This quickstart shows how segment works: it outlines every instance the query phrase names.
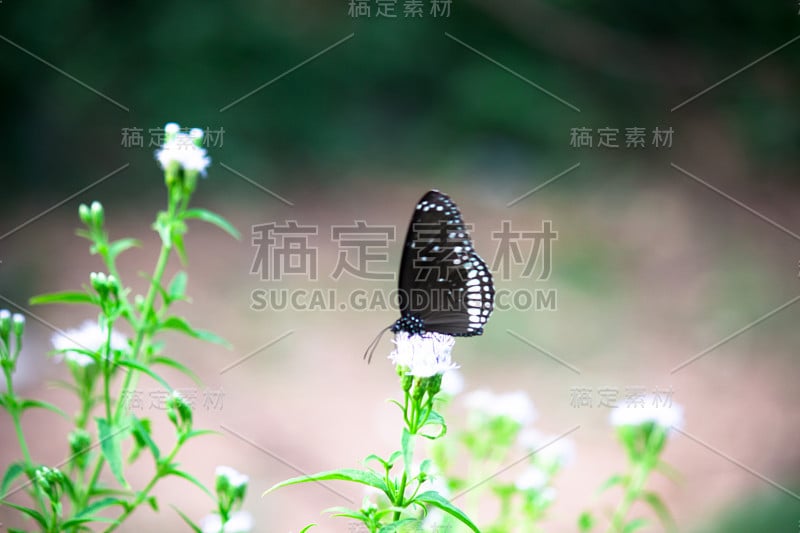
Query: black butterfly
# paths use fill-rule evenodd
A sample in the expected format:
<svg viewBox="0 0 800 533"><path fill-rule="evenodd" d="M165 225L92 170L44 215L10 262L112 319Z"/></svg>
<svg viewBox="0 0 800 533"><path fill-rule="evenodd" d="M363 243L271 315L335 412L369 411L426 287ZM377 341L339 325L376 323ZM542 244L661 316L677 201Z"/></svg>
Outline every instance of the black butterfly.
<svg viewBox="0 0 800 533"><path fill-rule="evenodd" d="M469 336L480 335L492 311L495 291L491 274L486 264L474 250L471 240L465 228L459 209L448 196L433 189L420 199L412 215L403 250L399 274L399 300L401 316L394 324L386 328L396 333L402 331L412 334L436 332L452 336ZM367 349L370 358L379 340L380 336Z"/></svg>

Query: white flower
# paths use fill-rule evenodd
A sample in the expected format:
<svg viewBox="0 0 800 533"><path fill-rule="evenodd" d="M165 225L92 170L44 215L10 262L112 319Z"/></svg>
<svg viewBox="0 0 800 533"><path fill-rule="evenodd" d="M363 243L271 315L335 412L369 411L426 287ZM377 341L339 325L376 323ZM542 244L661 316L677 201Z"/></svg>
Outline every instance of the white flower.
<svg viewBox="0 0 800 533"><path fill-rule="evenodd" d="M526 469L515 481L515 486L519 491L534 490L540 490L547 486L548 480L547 474L540 469L532 466Z"/></svg>
<svg viewBox="0 0 800 533"><path fill-rule="evenodd" d="M653 395L646 395L638 403L619 406L612 410L610 416L610 423L614 426L638 426L650 422L668 429L674 427L683 427L683 407L672 403L671 399Z"/></svg>
<svg viewBox="0 0 800 533"><path fill-rule="evenodd" d="M575 443L572 439L564 437L559 439L557 435L546 435L535 429L526 429L520 433L518 439L521 446L528 451L535 452L535 459L546 465L556 464L560 467L566 466L574 461L576 453L576 448Z"/></svg>
<svg viewBox="0 0 800 533"><path fill-rule="evenodd" d="M2 309L1 311L0 309L0 320L8 320L10 319L12 315L10 311L6 309Z"/></svg>
<svg viewBox="0 0 800 533"><path fill-rule="evenodd" d="M221 529L225 533L246 533L252 531L254 522L251 514L245 511L237 511L232 513L227 522L223 526L220 515L216 514L209 515L203 518L200 523L200 527L203 533L220 533Z"/></svg>
<svg viewBox="0 0 800 533"><path fill-rule="evenodd" d="M51 340L55 350L64 351L64 357L69 361L84 367L91 364L95 361L87 354L72 350L79 349L96 353L100 351L107 339L107 332L94 321L86 320L79 328L66 330L63 334L55 334ZM112 330L110 341L111 350L127 350L128 342L124 335Z"/></svg>
<svg viewBox="0 0 800 533"><path fill-rule="evenodd" d="M396 334L394 342L396 347L389 357L395 365L406 369L407 374L417 377L425 378L444 373L452 369L458 368L458 365L452 362L451 353L455 341L453 337L438 333L411 334L401 331Z"/></svg>
<svg viewBox="0 0 800 533"><path fill-rule="evenodd" d="M239 472L231 467L221 465L216 468L215 473L216 477L225 477L230 485L236 488L245 485L249 482L249 477L246 475Z"/></svg>
<svg viewBox="0 0 800 533"><path fill-rule="evenodd" d="M202 139L203 133L199 128L193 128L190 133L181 133L178 125L174 123L165 125L166 141L161 149L157 150L156 157L164 170L173 162L177 162L184 170L196 171L204 175L211 161L205 149L196 145L195 141Z"/></svg>
<svg viewBox="0 0 800 533"><path fill-rule="evenodd" d="M490 418L498 418L503 417L508 418L524 426L535 420L537 413L532 402L526 393L522 390L501 394L495 394L486 389L480 389L469 394L465 399L466 404L468 408Z"/></svg>
<svg viewBox="0 0 800 533"><path fill-rule="evenodd" d="M464 390L464 378L460 370L454 368L445 372L442 377L441 388L441 393L451 397L458 395Z"/></svg>

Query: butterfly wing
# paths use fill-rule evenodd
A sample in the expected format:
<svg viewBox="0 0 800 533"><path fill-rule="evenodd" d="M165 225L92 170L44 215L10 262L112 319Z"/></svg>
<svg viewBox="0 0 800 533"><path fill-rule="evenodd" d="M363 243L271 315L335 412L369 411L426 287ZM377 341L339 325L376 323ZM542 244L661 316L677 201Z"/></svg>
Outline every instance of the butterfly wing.
<svg viewBox="0 0 800 533"><path fill-rule="evenodd" d="M480 335L493 309L494 291L492 276L486 264L475 251L458 208L447 195L435 190L427 193L417 204L409 226L403 250L399 278L400 310L403 317L416 317L422 320L425 330L456 336Z"/></svg>

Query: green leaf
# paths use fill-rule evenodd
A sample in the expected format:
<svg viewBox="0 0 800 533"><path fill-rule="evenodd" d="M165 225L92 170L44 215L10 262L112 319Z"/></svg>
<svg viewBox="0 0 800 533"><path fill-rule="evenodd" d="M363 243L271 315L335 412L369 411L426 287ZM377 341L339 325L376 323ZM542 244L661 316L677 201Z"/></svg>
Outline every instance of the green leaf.
<svg viewBox="0 0 800 533"><path fill-rule="evenodd" d="M651 492L645 492L642 496L642 498L654 511L662 523L668 531L677 531L677 525L667 507L658 494Z"/></svg>
<svg viewBox="0 0 800 533"><path fill-rule="evenodd" d="M615 474L610 477L597 489L597 494L601 493L610 488L616 485L624 485L627 481L627 477L619 474Z"/></svg>
<svg viewBox="0 0 800 533"><path fill-rule="evenodd" d="M302 483L338 480L343 481L348 481L371 486L383 492L387 492L387 488L383 480L372 472L367 472L355 469L338 469L340 470L327 471L307 476L297 477L286 480L277 484L265 491L262 495L263 496L279 488Z"/></svg>
<svg viewBox="0 0 800 533"><path fill-rule="evenodd" d="M662 474L672 481L676 483L680 483L682 479L682 476L679 471L667 463L663 461L659 461L656 465L655 469Z"/></svg>
<svg viewBox="0 0 800 533"><path fill-rule="evenodd" d="M431 411L425 423L422 427L431 425L435 425L440 427L440 432L434 435L430 435L420 432L419 434L424 437L431 440L435 440L440 438L444 436L447 432L447 426L443 417L439 413L435 411Z"/></svg>
<svg viewBox="0 0 800 533"><path fill-rule="evenodd" d="M34 519L38 523L42 526L42 531L46 531L48 529L48 525L45 517L39 512L35 510L3 500L1 500L0 505L4 505L10 507L27 515Z"/></svg>
<svg viewBox="0 0 800 533"><path fill-rule="evenodd" d="M131 248L140 246L142 244L138 240L130 238L124 238L111 243L108 250L108 256L112 261L119 255L123 252Z"/></svg>
<svg viewBox="0 0 800 533"><path fill-rule="evenodd" d="M641 518L637 518L625 525L623 529L623 533L631 533L648 525L647 519Z"/></svg>
<svg viewBox="0 0 800 533"><path fill-rule="evenodd" d="M185 271L178 271L169 284L167 291L170 301L177 301L185 298L185 293L188 281L188 277Z"/></svg>
<svg viewBox="0 0 800 533"><path fill-rule="evenodd" d="M31 408L40 408L48 410L68 420L71 418L62 410L56 406L50 403L41 400L31 399L24 399L20 404L21 409L24 410Z"/></svg>
<svg viewBox="0 0 800 533"><path fill-rule="evenodd" d="M148 504L154 511L158 512L159 510L159 505L156 496L152 495L145 500Z"/></svg>
<svg viewBox="0 0 800 533"><path fill-rule="evenodd" d="M160 324L160 328L165 329L172 329L183 333L195 338L209 342L225 346L229 348L232 346L224 339L210 332L194 328L188 324L186 320L180 317L172 316L166 319Z"/></svg>
<svg viewBox="0 0 800 533"><path fill-rule="evenodd" d="M184 212L184 218L197 219L214 225L221 229L239 241L241 237L239 231L229 222L223 217L205 209L196 208L194 209L190 209Z"/></svg>
<svg viewBox="0 0 800 533"><path fill-rule="evenodd" d="M150 450L156 462L160 459L160 451L158 447L152 439L150 435L150 432L144 423L138 418L134 416L132 422L134 434L141 439Z"/></svg>
<svg viewBox="0 0 800 533"><path fill-rule="evenodd" d="M363 462L366 466L371 461L377 461L382 465L385 470L390 470L392 466L392 460L390 457L389 463L377 455L375 454L371 454L365 458Z"/></svg>
<svg viewBox="0 0 800 533"><path fill-rule="evenodd" d="M465 513L458 508L436 491L428 491L416 496L413 501L427 504L437 508L457 519L476 533L481 533L475 524L469 519Z"/></svg>
<svg viewBox="0 0 800 533"><path fill-rule="evenodd" d="M174 390L166 381L147 366L129 359L121 359L116 363L121 366L137 370L146 374L164 387L170 393Z"/></svg>
<svg viewBox="0 0 800 533"><path fill-rule="evenodd" d="M172 239L174 247L179 257L181 264L185 266L188 262L188 258L185 249L185 247L182 233L173 233Z"/></svg>
<svg viewBox="0 0 800 533"><path fill-rule="evenodd" d="M126 488L129 487L123 476L123 462L120 443L120 434L125 431L113 427L105 419L97 417L96 420L98 428L98 437L100 442L101 450L113 474L119 483Z"/></svg>
<svg viewBox="0 0 800 533"><path fill-rule="evenodd" d="M74 527L79 525L93 522L112 523L118 523L118 520L116 518L112 518L99 516L89 516L91 517L75 518L71 519L61 524L61 531L67 530L70 527ZM81 530L86 530L85 528Z"/></svg>
<svg viewBox="0 0 800 533"><path fill-rule="evenodd" d="M196 524L186 515L183 512L173 505L171 506L181 517L192 530L196 533L202 533L202 531L198 525Z"/></svg>
<svg viewBox="0 0 800 533"><path fill-rule="evenodd" d="M313 523L304 527L300 532L301 533L306 533L311 528L316 526L318 524Z"/></svg>
<svg viewBox="0 0 800 533"><path fill-rule="evenodd" d="M594 525L594 519L592 515L588 512L583 512L580 516L578 520L579 531L583 533L587 533L593 529Z"/></svg>
<svg viewBox="0 0 800 533"><path fill-rule="evenodd" d="M126 503L122 500L112 497L108 497L91 504L83 509L72 518L61 524L62 529L66 529L72 526L76 526L88 522L114 522L115 520L104 517L98 517L92 516L95 512L110 506L118 505L126 509Z"/></svg>
<svg viewBox="0 0 800 533"><path fill-rule="evenodd" d="M99 305L99 299L95 296L89 294L85 292L71 291L64 291L66 292L61 292L45 294L33 297L28 301L32 305L48 304L57 303Z"/></svg>
<svg viewBox="0 0 800 533"><path fill-rule="evenodd" d="M194 381L196 385L201 385L201 380L193 371L183 364L174 359L164 356L160 356L152 359L150 364L154 365L159 364L171 367L181 372Z"/></svg>
<svg viewBox="0 0 800 533"><path fill-rule="evenodd" d="M5 497L9 488L15 479L25 472L25 466L24 462L19 461L11 464L6 471L1 484L0 485L0 498Z"/></svg>
<svg viewBox="0 0 800 533"><path fill-rule="evenodd" d="M346 518L350 518L355 520L364 521L367 519L363 512L349 509L344 507L334 507L323 510L323 512L328 513L335 517Z"/></svg>
<svg viewBox="0 0 800 533"><path fill-rule="evenodd" d="M193 438L206 435L219 435L220 433L216 431L212 430L204 429L198 430L192 430L188 432L184 436L184 441L187 441Z"/></svg>
<svg viewBox="0 0 800 533"><path fill-rule="evenodd" d="M422 523L419 519L413 518L406 518L382 527L378 531L378 533L414 533L424 531L422 528Z"/></svg>
<svg viewBox="0 0 800 533"><path fill-rule="evenodd" d="M199 488L209 496L213 498L212 494L202 483L189 473L179 470L176 468L171 468L167 471L167 475L173 475L184 479L190 482Z"/></svg>

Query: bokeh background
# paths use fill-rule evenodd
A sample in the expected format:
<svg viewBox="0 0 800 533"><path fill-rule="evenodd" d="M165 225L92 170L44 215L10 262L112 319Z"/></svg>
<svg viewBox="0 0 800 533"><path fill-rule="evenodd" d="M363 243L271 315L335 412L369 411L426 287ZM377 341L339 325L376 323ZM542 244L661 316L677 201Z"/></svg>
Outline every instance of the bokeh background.
<svg viewBox="0 0 800 533"><path fill-rule="evenodd" d="M796 494L800 485L797 306L787 304L800 292L798 187L800 20L795 2L705 4L696 2L452 1L450 15L415 18L398 17L350 16L348 2L53 2L4 0L0 5L0 177L0 306L15 309L35 294L79 287L101 263L74 234L79 202L103 201L112 237L135 236L144 244L123 256L125 281L141 292L158 250L149 223L163 204L163 189L148 131L169 121L225 132L209 152L214 162L194 201L230 218L244 235L238 243L213 228L193 225L187 241L192 302L179 308L198 326L214 330L233 342L232 351L168 336L170 352L200 373L206 390L225 391L221 407L197 410L198 424L221 432L189 446L182 462L209 484L217 464L230 464L253 478L245 508L255 515L259 531L296 531L313 520L324 531L346 531L349 524L320 515L320 509L346 503L320 486L293 487L261 499L263 489L291 475L357 464L368 452L386 453L397 445L398 415L384 399L398 394L386 337L370 367L360 357L378 330L396 318L392 311L254 311L250 293L261 288L330 288L343 297L355 288L390 289L393 283L329 277L338 255L329 228L360 220L404 229L412 206L429 187L451 194L474 229L476 248L490 258L498 245L491 237L505 219L526 230L550 219L559 236L548 281L513 278L499 282L502 287L556 289L557 310L496 311L483 338L459 341L455 349L469 388L528 391L540 415L535 425L556 435L576 426L577 458L560 480L558 500L547 517L547 531L572 531L579 512L589 507L602 513L618 494L596 499L596 487L625 464L603 408L573 406L575 388L671 388L686 413L686 431L709 446L676 434L665 458L682 473L680 481L655 480L684 532L795 531L800 515ZM267 282L250 273L256 250L250 242L252 225L289 221L319 226L319 278ZM72 409L70 394L52 386L67 370L47 357L52 331L32 317L19 382L24 392ZM163 511L139 510L131 528L162 531L183 530L171 502L197 519L210 511L207 496L177 480L158 489ZM66 425L47 412L25 415L35 458L54 465L67 456ZM90 315L61 307L34 308L35 315L60 328L73 327ZM0 415L0 468L19 455L7 417ZM507 333L512 330L580 369L577 375ZM594 147L572 147L571 130L584 127L594 131ZM625 128L646 128L646 147L625 148ZM597 128L618 128L618 148L598 147ZM221 369L290 331L290 335L225 373ZM142 128L145 146L124 146L124 129ZM673 130L671 147L652 145L655 127ZM510 207L509 203L579 163L577 167ZM672 374L674 367L718 344L702 358ZM147 480L147 468L129 473L134 486ZM400 257L396 241L384 270L392 270ZM0 522L13 527L19 519L0 508ZM360 490L337 485L347 496L360 501Z"/></svg>

